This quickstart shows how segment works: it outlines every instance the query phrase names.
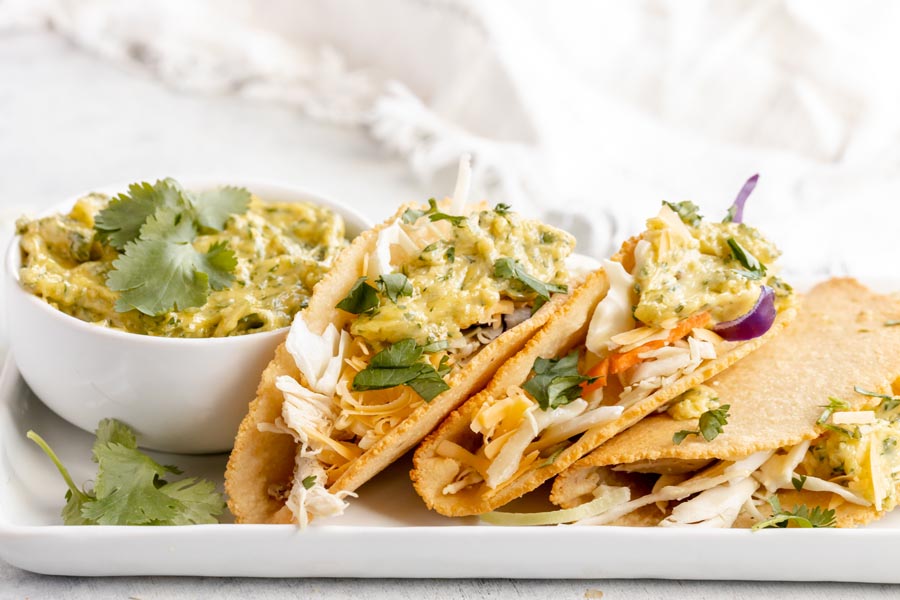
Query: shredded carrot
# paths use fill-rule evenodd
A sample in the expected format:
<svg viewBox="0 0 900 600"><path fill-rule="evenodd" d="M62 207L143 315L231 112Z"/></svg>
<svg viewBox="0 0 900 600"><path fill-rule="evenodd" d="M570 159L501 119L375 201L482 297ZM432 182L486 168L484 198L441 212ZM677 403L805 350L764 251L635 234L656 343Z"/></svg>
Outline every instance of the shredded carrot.
<svg viewBox="0 0 900 600"><path fill-rule="evenodd" d="M610 356L609 374L614 374L622 372L638 364L643 360L639 355L648 351L664 347L667 342L662 340L656 340L645 344L628 352L622 353L615 353Z"/></svg>
<svg viewBox="0 0 900 600"><path fill-rule="evenodd" d="M594 377L598 378L594 382L590 383L585 382L581 384L582 389L584 394L588 394L607 385L607 377L609 369L609 358L607 357L592 367L586 374L589 377Z"/></svg>
<svg viewBox="0 0 900 600"><path fill-rule="evenodd" d="M703 311L679 322L670 332L667 341L673 343L687 336L693 329L705 326L709 321L712 315L707 311Z"/></svg>

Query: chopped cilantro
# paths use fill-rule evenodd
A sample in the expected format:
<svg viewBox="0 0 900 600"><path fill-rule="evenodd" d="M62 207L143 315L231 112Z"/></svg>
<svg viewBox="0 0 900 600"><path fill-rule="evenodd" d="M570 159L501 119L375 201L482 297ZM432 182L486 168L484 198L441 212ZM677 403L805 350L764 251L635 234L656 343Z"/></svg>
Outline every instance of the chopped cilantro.
<svg viewBox="0 0 900 600"><path fill-rule="evenodd" d="M558 359L551 359L537 358L534 363L533 368L535 375L523 385L523 389L531 395L538 403L541 409L546 411L567 404L580 397L582 393L581 384L593 382L596 378L582 376L578 371L578 364L579 354L578 350L574 350L566 356Z"/></svg>
<svg viewBox="0 0 900 600"><path fill-rule="evenodd" d="M498 203L494 208L494 212L500 215L505 215L510 211L511 207L510 205L503 203Z"/></svg>
<svg viewBox="0 0 900 600"><path fill-rule="evenodd" d="M667 206L677 214L684 224L694 227L699 225L703 218L699 213L699 208L692 201L684 201L675 203L663 201L663 204Z"/></svg>
<svg viewBox="0 0 900 600"><path fill-rule="evenodd" d="M882 400L880 407L883 411L890 411L900 405L900 396L881 394L865 390L858 386L854 386L854 391L859 394L870 397L878 398Z"/></svg>
<svg viewBox="0 0 900 600"><path fill-rule="evenodd" d="M192 477L169 483L161 477L182 472L177 467L161 465L137 449L136 438L133 431L125 425L112 419L104 419L98 426L92 452L94 461L99 464L92 491L78 488L56 454L40 436L31 430L27 434L55 464L67 485L66 504L62 512L65 525L185 525L217 522L216 516L223 512L225 503L212 482Z"/></svg>
<svg viewBox="0 0 900 600"><path fill-rule="evenodd" d="M727 243L731 250L733 257L745 268L752 279L758 279L766 274L766 267L751 253L742 246L733 238L728 238Z"/></svg>
<svg viewBox="0 0 900 600"><path fill-rule="evenodd" d="M316 484L317 480L316 475L311 475L304 478L301 482L304 488L304 489L308 490L312 488Z"/></svg>
<svg viewBox="0 0 900 600"><path fill-rule="evenodd" d="M368 313L375 310L379 305L379 300L376 289L367 283L366 284L367 277L363 276L356 280L345 298L340 301L335 307L339 309L354 314L361 314Z"/></svg>
<svg viewBox="0 0 900 600"><path fill-rule="evenodd" d="M824 509L820 506L816 506L810 509L805 505L794 506L792 511L783 510L777 497L773 495L768 501L774 511L771 517L752 526L753 531L766 528L786 528L791 523L803 528L826 528L835 527L835 509Z"/></svg>
<svg viewBox="0 0 900 600"><path fill-rule="evenodd" d="M445 258L450 264L454 263L455 259L455 253L456 251L454 246L449 246L445 252Z"/></svg>
<svg viewBox="0 0 900 600"><path fill-rule="evenodd" d="M829 397L829 404L821 406L826 409L820 415L816 422L818 424L823 426L835 411L844 410L848 410L852 407L848 402L842 399L834 397Z"/></svg>
<svg viewBox="0 0 900 600"><path fill-rule="evenodd" d="M554 464L557 459L569 446L569 442L563 442L560 446L553 451L540 465L540 467L545 467Z"/></svg>
<svg viewBox="0 0 900 600"><path fill-rule="evenodd" d="M411 296L413 293L413 288L407 277L401 273L388 273L380 276L377 281L379 288L392 302L397 303L398 297L403 296Z"/></svg>
<svg viewBox="0 0 900 600"><path fill-rule="evenodd" d="M427 402L450 388L442 379L450 369L444 356L437 370L429 363L420 361L426 347L417 346L413 339L406 339L389 346L374 355L368 366L354 377L351 388L355 391L378 390L404 385L409 386Z"/></svg>
<svg viewBox="0 0 900 600"><path fill-rule="evenodd" d="M797 477L792 477L791 481L793 486L797 491L801 491L803 488L807 479L807 475L800 475Z"/></svg>
<svg viewBox="0 0 900 600"><path fill-rule="evenodd" d="M494 264L494 276L501 279L505 279L517 281L526 288L532 291L545 301L550 300L550 293L565 293L569 290L566 285L561 285L543 282L535 278L528 274L519 262L511 258L505 257L497 260Z"/></svg>
<svg viewBox="0 0 900 600"><path fill-rule="evenodd" d="M678 445L684 441L690 435L695 435L702 436L707 442L711 441L724 431L724 427L727 423L728 412L731 406L727 404L714 409L711 409L702 413L699 419L699 430L680 430L673 435L673 444Z"/></svg>
<svg viewBox="0 0 900 600"><path fill-rule="evenodd" d="M453 226L460 226L466 221L467 217L463 215L456 216L447 214L440 211L437 205L437 201L433 198L428 200L429 208L426 210L412 209L408 209L402 214L401 219L404 223L409 224L415 223L418 219L428 215L429 220L433 222L444 220L450 221Z"/></svg>

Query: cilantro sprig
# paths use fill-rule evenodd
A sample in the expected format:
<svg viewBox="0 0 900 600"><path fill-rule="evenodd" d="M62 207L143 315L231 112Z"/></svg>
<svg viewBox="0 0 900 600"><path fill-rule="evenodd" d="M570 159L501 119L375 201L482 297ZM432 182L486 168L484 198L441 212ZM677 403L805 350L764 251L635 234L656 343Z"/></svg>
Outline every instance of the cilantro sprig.
<svg viewBox="0 0 900 600"><path fill-rule="evenodd" d="M192 244L200 232L221 231L231 215L245 212L249 206L250 194L245 188L228 187L197 193L186 191L173 179L168 178L151 184L144 182L130 185L128 192L117 196L96 217L94 226L100 240L121 252L106 280L108 288L121 293L115 308L120 313L135 309L147 315L156 316L172 310L204 305L211 290L219 290L230 286L237 261L234 254L225 243L215 244L205 252L198 252Z"/></svg>
<svg viewBox="0 0 900 600"><path fill-rule="evenodd" d="M727 423L728 412L731 406L727 404L714 409L711 409L702 413L699 419L699 430L680 430L673 435L673 444L678 445L682 443L689 435L696 435L701 436L708 442L713 440L724 431L724 427Z"/></svg>
<svg viewBox="0 0 900 600"><path fill-rule="evenodd" d="M786 528L792 523L798 527L805 528L832 528L836 526L835 509L824 509L818 505L811 509L805 505L794 506L793 510L788 511L783 509L777 497L773 495L768 500L774 512L771 517L752 526L753 531L768 528Z"/></svg>
<svg viewBox="0 0 900 600"><path fill-rule="evenodd" d="M405 385L411 388L427 402L450 388L442 379L450 372L450 367L446 364L447 356L443 357L437 368L427 362L419 361L427 348L437 347L436 345L418 346L413 339L405 339L387 347L374 355L368 366L354 377L351 387L355 391L379 390Z"/></svg>
<svg viewBox="0 0 900 600"><path fill-rule="evenodd" d="M225 506L222 495L215 490L215 484L209 481L191 477L172 482L162 479L170 474L181 474L180 470L175 466L161 465L137 449L136 436L129 427L113 419L104 419L99 423L92 451L92 460L99 464L92 491L78 487L61 461L45 440L31 430L27 434L54 463L67 485L66 504L62 512L65 525L178 525L216 523Z"/></svg>
<svg viewBox="0 0 900 600"><path fill-rule="evenodd" d="M594 382L596 378L581 375L578 370L578 364L579 354L578 350L574 350L567 355L558 359L537 358L534 363L533 368L535 375L523 385L523 389L535 399L542 410L550 410L569 403L582 396L582 384Z"/></svg>

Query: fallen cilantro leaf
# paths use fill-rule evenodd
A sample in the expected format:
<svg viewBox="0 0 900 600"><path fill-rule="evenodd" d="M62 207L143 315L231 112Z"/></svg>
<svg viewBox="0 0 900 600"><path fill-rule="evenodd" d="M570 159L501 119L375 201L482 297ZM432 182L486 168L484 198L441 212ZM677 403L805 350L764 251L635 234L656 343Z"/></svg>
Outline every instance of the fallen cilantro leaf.
<svg viewBox="0 0 900 600"><path fill-rule="evenodd" d="M519 262L511 258L505 257L497 260L494 264L494 276L501 279L513 280L518 282L524 287L536 293L538 297L546 301L550 299L550 294L555 292L560 293L565 293L569 290L566 285L561 285L543 282L535 278L528 274Z"/></svg>
<svg viewBox="0 0 900 600"><path fill-rule="evenodd" d="M783 510L776 495L767 499L774 511L771 517L752 526L753 531L766 528L787 528L790 523L802 528L830 528L836 526L835 515L835 509L824 509L820 506L816 506L810 509L805 505L794 506L793 510L789 511Z"/></svg>
<svg viewBox="0 0 900 600"><path fill-rule="evenodd" d="M756 279L766 274L766 267L751 253L742 246L733 238L728 238L727 243L731 250L733 258L739 262L747 271L750 275L750 278Z"/></svg>
<svg viewBox="0 0 900 600"><path fill-rule="evenodd" d="M107 284L111 290L121 292L115 308L120 312L136 309L147 315L159 315L174 309L201 306L205 303L211 289L217 290L226 288L233 279L232 272L237 263L233 252L223 243L213 245L207 253L198 252L192 244L196 231L192 222L171 209L164 209L152 216L142 229L141 238L128 244L123 255L113 262L114 270L108 275Z"/></svg>
<svg viewBox="0 0 900 600"><path fill-rule="evenodd" d="M218 189L189 194L188 197L194 210L196 221L200 227L216 231L221 231L232 214L243 214L248 208L250 203L251 195L247 189L230 186L226 186Z"/></svg>
<svg viewBox="0 0 900 600"><path fill-rule="evenodd" d="M538 403L541 409L546 411L567 404L580 397L582 393L581 384L593 382L595 378L583 376L578 372L578 364L579 354L577 350L573 350L567 356L557 359L536 358L533 367L535 375L523 385L523 389L531 395Z"/></svg>
<svg viewBox="0 0 900 600"><path fill-rule="evenodd" d="M442 379L449 372L449 368L445 363L446 357L442 358L439 368L435 369L432 364L420 361L426 347L417 346L413 339L406 339L385 348L374 356L367 367L355 375L351 386L354 391L361 391L385 389L403 385L410 387L426 401L430 401L441 393L450 388Z"/></svg>
<svg viewBox="0 0 900 600"><path fill-rule="evenodd" d="M807 479L807 475L800 475L797 477L792 477L791 481L794 488L798 491L802 491L803 488Z"/></svg>
<svg viewBox="0 0 900 600"><path fill-rule="evenodd" d="M687 225L696 227L702 221L702 217L699 213L699 207L690 201L684 201L675 203L663 201L663 204L667 206L677 214L682 221Z"/></svg>
<svg viewBox="0 0 900 600"><path fill-rule="evenodd" d="M367 283L367 277L363 276L356 280L345 298L340 301L335 307L339 309L354 314L361 314L370 312L376 309L379 305L379 300L376 289Z"/></svg>
<svg viewBox="0 0 900 600"><path fill-rule="evenodd" d="M315 484L318 478L314 475L311 475L304 478L301 482L305 490L311 489Z"/></svg>
<svg viewBox="0 0 900 600"><path fill-rule="evenodd" d="M380 276L377 281L379 288L390 300L396 304L399 296L412 296L413 292L413 288L407 277L401 273L388 273Z"/></svg>
<svg viewBox="0 0 900 600"><path fill-rule="evenodd" d="M181 471L177 467L161 465L137 449L136 438L133 431L125 425L112 419L104 419L98 426L92 452L99 469L91 493L77 487L66 469L48 444L32 430L26 436L36 443L54 463L67 484L66 504L61 514L66 525L173 525L217 523L216 516L224 511L224 501L212 482L195 478L187 478L174 482L167 482L161 477Z"/></svg>
<svg viewBox="0 0 900 600"><path fill-rule="evenodd" d="M724 431L724 427L727 423L728 412L731 406L727 404L714 409L711 409L701 414L698 424L699 426L698 430L680 430L673 435L673 444L678 445L684 441L688 435L696 435L701 436L708 442L713 440Z"/></svg>

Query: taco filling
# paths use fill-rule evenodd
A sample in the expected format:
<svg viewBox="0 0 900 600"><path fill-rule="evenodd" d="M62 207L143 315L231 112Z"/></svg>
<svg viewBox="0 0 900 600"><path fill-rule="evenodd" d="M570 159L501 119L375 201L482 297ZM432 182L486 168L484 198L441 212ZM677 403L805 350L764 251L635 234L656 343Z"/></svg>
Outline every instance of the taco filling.
<svg viewBox="0 0 900 600"><path fill-rule="evenodd" d="M449 380L496 338L529 319L552 295L566 292L570 276L565 263L575 244L573 236L537 221L525 219L501 204L492 209L465 210L431 200L427 209L408 209L378 234L374 252L364 260L357 281L337 305L344 322L329 325L321 336L310 330L302 312L295 318L285 344L303 378L280 375L275 384L285 397L281 414L274 422L258 424L259 430L291 434L298 446L292 487L279 493L298 522L304 526L311 516L329 516L343 512L349 492L328 490L359 457L416 411L450 389Z"/></svg>
<svg viewBox="0 0 900 600"><path fill-rule="evenodd" d="M752 527L786 526L788 522L796 522L802 526L835 526L835 507L845 503L872 508L880 514L897 506L900 480L900 455L896 448L900 433L900 396L877 394L858 389L875 401L856 409L850 410L850 402L830 397L818 422L822 433L819 437L780 450L765 450L736 461L701 461L701 469L685 461L686 473L677 468L679 461L657 461L613 467L618 472L661 473L649 493L632 500L629 494L616 496L627 500L600 514L577 522L584 525L609 524L645 507L656 505L656 522L659 526ZM604 468L585 468L573 476L566 486L566 506L594 500L622 488L604 484L609 475ZM783 506L778 495L815 492L832 494L826 506Z"/></svg>
<svg viewBox="0 0 900 600"><path fill-rule="evenodd" d="M626 245L617 260L603 262L610 289L593 311L584 344L552 358L536 358L529 377L522 384L508 387L497 400L483 403L469 425L476 438L474 445L465 446L443 438L434 453L459 463L457 475L441 492L450 496L477 485L496 491L531 469L551 465L581 434L621 416L631 406L719 358L744 341L760 337L772 327L777 314L792 305L793 291L777 277L777 248L754 228L736 221L734 206L724 222L705 222L692 202L664 203L658 215L647 221L647 231Z"/></svg>

